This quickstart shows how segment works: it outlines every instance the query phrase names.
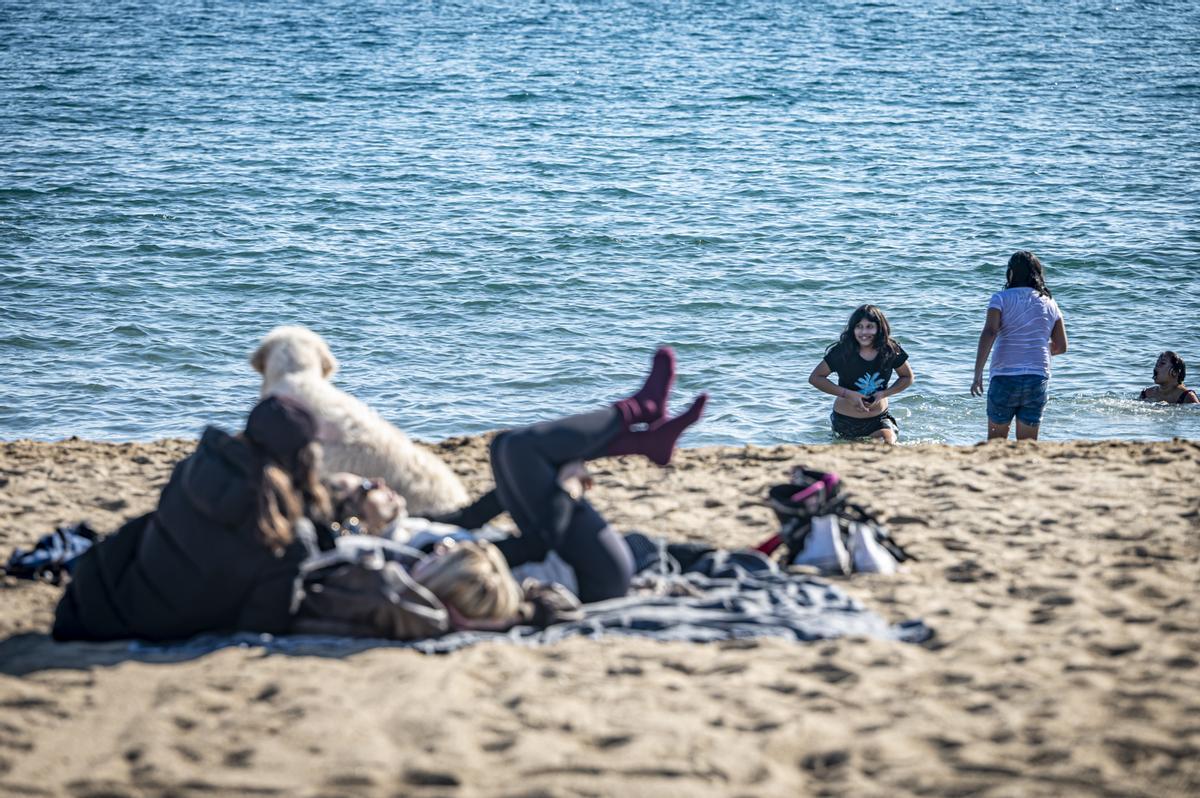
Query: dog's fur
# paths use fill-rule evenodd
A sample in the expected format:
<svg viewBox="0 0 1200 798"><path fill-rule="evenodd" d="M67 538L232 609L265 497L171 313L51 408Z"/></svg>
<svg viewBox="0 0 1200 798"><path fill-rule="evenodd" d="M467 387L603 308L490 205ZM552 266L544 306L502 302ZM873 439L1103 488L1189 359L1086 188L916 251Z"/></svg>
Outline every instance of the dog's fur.
<svg viewBox="0 0 1200 798"><path fill-rule="evenodd" d="M359 400L333 386L328 380L337 370L338 364L325 341L310 329L298 326L280 326L268 333L250 359L251 364L263 377L260 396L281 395L296 398L305 404L334 433L324 447L324 474L346 471L370 478L381 478L406 500L411 515L424 516L446 513L467 503L468 497L462 483L446 464L433 453L412 442L406 435Z"/></svg>

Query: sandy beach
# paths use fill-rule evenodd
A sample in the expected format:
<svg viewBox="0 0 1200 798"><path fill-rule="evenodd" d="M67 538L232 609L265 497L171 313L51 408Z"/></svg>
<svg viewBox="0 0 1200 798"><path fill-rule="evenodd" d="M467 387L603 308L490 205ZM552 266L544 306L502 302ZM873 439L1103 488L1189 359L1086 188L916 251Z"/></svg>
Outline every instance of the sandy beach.
<svg viewBox="0 0 1200 798"><path fill-rule="evenodd" d="M628 457L599 464L594 502L619 527L733 547L756 543L774 530L774 518L759 500L796 463L839 471L855 496L887 517L892 533L920 559L897 576L840 579L847 591L890 620L922 618L937 631L926 646L852 638L805 645L776 641L715 645L577 640L538 649L483 644L445 657L379 647L344 657L288 656L245 647L167 663L131 653L128 644L54 644L47 636L60 588L8 579L0 596L0 795L139 796L795 796L799 795L1186 796L1200 791L1200 443L1087 442L963 447L919 446L708 447L681 451L667 470ZM0 553L30 543L59 524L86 519L104 531L152 507L172 464L192 450L192 441L121 444L70 441L0 443ZM487 488L486 437L449 439L436 447L475 492Z"/></svg>

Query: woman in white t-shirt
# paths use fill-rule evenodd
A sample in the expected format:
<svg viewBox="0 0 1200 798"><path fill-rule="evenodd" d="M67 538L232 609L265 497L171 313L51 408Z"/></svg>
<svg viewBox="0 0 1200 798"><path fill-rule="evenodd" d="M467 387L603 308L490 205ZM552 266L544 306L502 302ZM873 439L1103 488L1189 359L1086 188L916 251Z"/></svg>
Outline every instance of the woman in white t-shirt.
<svg viewBox="0 0 1200 798"><path fill-rule="evenodd" d="M987 403L988 439L1007 439L1012 419L1016 416L1016 440L1036 440L1047 396L1051 356L1067 352L1067 338L1062 314L1045 284L1042 264L1031 251L1017 251L1008 261L1006 289L991 295L986 321L979 340L971 393L976 397L983 394L983 366L992 354Z"/></svg>

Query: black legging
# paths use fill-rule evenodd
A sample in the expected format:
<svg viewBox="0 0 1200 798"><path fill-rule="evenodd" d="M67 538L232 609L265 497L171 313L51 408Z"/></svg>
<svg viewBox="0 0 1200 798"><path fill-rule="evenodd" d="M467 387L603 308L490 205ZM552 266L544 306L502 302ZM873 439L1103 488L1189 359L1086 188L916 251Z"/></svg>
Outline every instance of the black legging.
<svg viewBox="0 0 1200 798"><path fill-rule="evenodd" d="M633 558L624 540L585 499L574 500L558 485L558 472L565 463L601 457L622 427L620 413L613 407L504 432L495 437L489 449L496 488L472 505L444 519L474 529L507 509L522 535L506 538L496 544L511 567L543 560L552 550L575 570L581 602L592 602L625 595L633 572Z"/></svg>

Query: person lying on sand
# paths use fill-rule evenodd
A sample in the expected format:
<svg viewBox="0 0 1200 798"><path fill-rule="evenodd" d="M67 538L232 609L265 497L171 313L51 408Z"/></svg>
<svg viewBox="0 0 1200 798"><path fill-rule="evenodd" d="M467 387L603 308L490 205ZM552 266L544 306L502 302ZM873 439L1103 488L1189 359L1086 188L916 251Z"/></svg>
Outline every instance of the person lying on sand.
<svg viewBox="0 0 1200 798"><path fill-rule="evenodd" d="M321 452L317 421L299 402L283 397L271 397L259 403L250 413L244 433L232 436L215 427L206 428L194 453L176 465L154 512L132 520L88 551L73 568L72 579L58 605L52 633L57 640L99 640L137 638L156 641L186 638L202 632L221 630L284 633L289 625L293 582L308 551L294 533L295 524L304 517L329 518L331 510L328 493L318 479Z"/></svg>
<svg viewBox="0 0 1200 798"><path fill-rule="evenodd" d="M1196 391L1185 386L1186 366L1182 358L1173 351L1165 351L1158 357L1153 372L1154 385L1143 390L1139 396L1140 400L1152 402L1164 402L1170 404L1200 404Z"/></svg>
<svg viewBox="0 0 1200 798"><path fill-rule="evenodd" d="M347 507L334 508L329 489L318 480L321 454L317 420L298 400L274 396L260 402L251 412L244 432L234 437L214 427L206 429L195 452L176 465L154 512L132 520L80 558L57 609L52 634L57 640L103 640L137 638L155 641L184 639L203 632L242 631L284 634L292 630L291 602L295 580L309 550L296 534L298 524L333 525ZM490 518L507 509L523 534L499 541L493 554L487 544L469 544L443 564L446 546L414 564L410 574L418 583L451 574L444 588L427 587L450 607L459 629L473 623L504 625L515 621L510 599L521 592L507 567L546 558L552 550L577 572L580 598L587 602L625 594L632 574L632 558L624 540L577 491L563 488L587 479L575 463L606 455L641 454L664 466L670 461L679 435L702 415L708 396L703 393L683 415L667 419L666 400L674 379L674 354L667 348L656 353L654 367L641 392L601 410L500 433L491 444L495 489L474 505L454 514L462 519ZM329 484L342 506L352 497L366 532L387 526L403 511L402 500L384 486L350 474ZM456 588L485 593L489 599L466 607L452 597ZM472 558L483 567L446 569L460 558ZM475 581L462 587L463 574Z"/></svg>
<svg viewBox="0 0 1200 798"><path fill-rule="evenodd" d="M296 631L291 605L296 578L310 551L296 533L302 524L333 528L334 518L361 517L362 531L381 532L403 512L403 499L386 487L349 474L338 474L327 486L317 479L321 455L317 421L300 402L286 397L270 397L253 408L243 434L231 436L214 427L206 429L195 452L176 466L154 512L130 521L81 557L57 610L52 633L57 640L103 640L136 638L155 641L181 640L200 633L241 631L280 634ZM530 611L525 591L516 583L501 553L485 542L442 545L411 565L408 575L445 605L456 628L491 628L509 626ZM393 636L402 639L423 636L431 631L422 616L394 617Z"/></svg>
<svg viewBox="0 0 1200 798"><path fill-rule="evenodd" d="M679 436L701 417L709 396L702 392L689 409L677 417L667 418L667 398L675 377L674 351L664 347L657 352L644 386L634 395L599 410L500 433L491 442L489 456L496 487L467 508L433 519L476 530L503 511L508 511L521 533L495 543L510 567L544 561L552 551L575 571L580 601L587 603L622 596L627 592L633 572L633 558L624 539L581 494L588 481L580 463L606 456L640 454L665 467L671 459Z"/></svg>

